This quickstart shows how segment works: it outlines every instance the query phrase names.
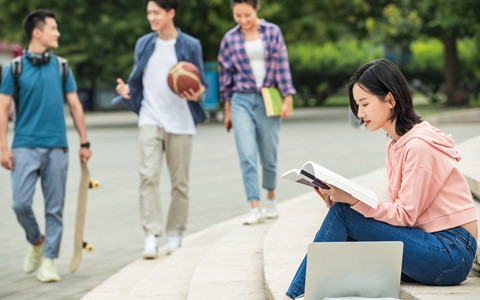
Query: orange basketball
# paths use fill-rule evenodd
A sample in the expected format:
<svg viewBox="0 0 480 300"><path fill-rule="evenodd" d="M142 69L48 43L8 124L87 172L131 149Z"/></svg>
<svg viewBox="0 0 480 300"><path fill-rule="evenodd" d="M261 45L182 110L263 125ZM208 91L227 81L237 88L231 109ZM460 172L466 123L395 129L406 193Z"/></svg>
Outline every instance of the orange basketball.
<svg viewBox="0 0 480 300"><path fill-rule="evenodd" d="M174 93L178 95L190 89L196 91L200 88L201 80L201 76L199 70L194 64L184 61L179 62L171 68L168 74L167 81L169 87Z"/></svg>

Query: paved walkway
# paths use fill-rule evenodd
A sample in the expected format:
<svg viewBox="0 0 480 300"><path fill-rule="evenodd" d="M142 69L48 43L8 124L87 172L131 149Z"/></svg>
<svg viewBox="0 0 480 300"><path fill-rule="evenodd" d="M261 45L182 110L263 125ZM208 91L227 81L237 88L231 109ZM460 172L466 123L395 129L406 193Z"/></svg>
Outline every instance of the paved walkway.
<svg viewBox="0 0 480 300"><path fill-rule="evenodd" d="M137 141L136 116L127 112L87 114L87 122L94 155L90 163L92 177L102 182L102 188L90 192L85 232L86 239L95 244L95 252L85 254L81 265L74 275L67 272L72 253L74 217L79 176L79 167L76 148L72 147L65 209L64 232L60 257L56 263L63 281L55 284L41 284L31 275L22 274L21 267L27 246L24 240L24 234L17 223L10 207L11 197L8 171L0 170L0 237L7 246L0 249L0 299L79 299L124 267L137 260L141 252L143 238L139 221L137 197L138 181L136 168L137 158ZM384 149L387 139L383 133L371 133L350 127L346 108L316 108L305 110L297 109L293 118L283 122L280 139L278 172L302 165L304 161L313 159L349 177L355 177L383 166ZM235 148L232 134L226 134L220 124L210 123L199 126L195 139L191 172L191 200L188 235L200 234L202 230L220 222L230 222L234 218L247 212ZM480 123L460 124L456 123L442 124L439 118L440 127L453 134L458 144L480 133ZM305 193L303 188L279 183L277 190L280 203ZM167 207L169 185L167 172L163 170L161 181L161 194L164 200L163 207ZM37 188L34 206L37 216L43 216L41 189ZM71 146L78 143L78 138L70 128L68 135ZM150 264L139 262L145 268L137 275L146 274ZM352 154L352 144L359 150ZM43 218L39 217L39 222L43 229Z"/></svg>

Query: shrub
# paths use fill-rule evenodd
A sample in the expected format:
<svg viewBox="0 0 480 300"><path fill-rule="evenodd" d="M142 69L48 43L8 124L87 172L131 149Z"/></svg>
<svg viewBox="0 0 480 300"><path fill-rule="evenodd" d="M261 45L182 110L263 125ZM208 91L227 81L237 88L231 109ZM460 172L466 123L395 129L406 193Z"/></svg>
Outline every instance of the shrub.
<svg viewBox="0 0 480 300"><path fill-rule="evenodd" d="M444 45L439 39L427 39L412 42L410 46L412 54L412 58L410 62L400 65L400 68L410 82L415 90L427 96L433 102L439 102L444 96L445 68ZM480 65L479 67L480 58L473 39L464 39L457 41L457 45L459 60L459 88L478 94L480 87Z"/></svg>
<svg viewBox="0 0 480 300"><path fill-rule="evenodd" d="M294 84L297 91L296 106L322 105L326 98L337 93L340 88L343 92L348 79L359 66L374 59L385 57L385 46L373 45L367 41L341 40L337 42L329 42L319 45L311 43L303 43L288 45L289 57ZM439 102L444 96L445 69L444 64L444 45L439 39L426 39L411 42L406 61L402 60L398 65L411 85L412 89L425 95L433 102ZM477 98L480 90L480 55L473 39L458 40L459 66L459 79L460 87L474 93Z"/></svg>
<svg viewBox="0 0 480 300"><path fill-rule="evenodd" d="M334 42L328 42L321 45L311 44L299 44L289 45L288 50L290 63L294 85L297 90L296 105L321 105L325 99L332 95L337 93L340 88L344 88L349 78L360 65L369 61L383 56L382 48L378 46L373 46L366 41L344 40L333 43Z"/></svg>
<svg viewBox="0 0 480 300"><path fill-rule="evenodd" d="M399 66L407 79L411 84L412 88L428 97L433 102L439 102L441 96L440 92L443 86L445 80L444 71L444 49L441 41L434 39L412 41L410 48L412 55L410 61Z"/></svg>

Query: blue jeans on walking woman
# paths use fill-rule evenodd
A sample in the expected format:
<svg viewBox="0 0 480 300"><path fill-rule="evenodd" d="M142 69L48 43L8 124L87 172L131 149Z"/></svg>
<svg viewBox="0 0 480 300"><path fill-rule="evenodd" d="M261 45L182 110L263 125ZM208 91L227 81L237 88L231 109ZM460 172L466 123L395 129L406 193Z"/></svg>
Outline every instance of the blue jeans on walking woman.
<svg viewBox="0 0 480 300"><path fill-rule="evenodd" d="M330 209L314 239L315 242L362 241L402 241L404 245L402 268L402 281L407 281L430 285L456 285L465 280L471 268L477 247L477 243L472 235L460 226L450 229L432 233L428 233L418 228L393 226L364 216L351 208L349 204L335 203ZM304 294L307 256L305 256L286 294L293 299Z"/></svg>
<svg viewBox="0 0 480 300"><path fill-rule="evenodd" d="M239 157L242 171L243 179L248 201L260 200L260 193L257 166L258 154L260 155L260 160L262 167L262 187L268 190L274 190L276 185L276 176L278 136L281 121L279 116L271 117L267 117L263 100L261 94L255 93L234 93L231 100L231 109L232 121L237 150Z"/></svg>

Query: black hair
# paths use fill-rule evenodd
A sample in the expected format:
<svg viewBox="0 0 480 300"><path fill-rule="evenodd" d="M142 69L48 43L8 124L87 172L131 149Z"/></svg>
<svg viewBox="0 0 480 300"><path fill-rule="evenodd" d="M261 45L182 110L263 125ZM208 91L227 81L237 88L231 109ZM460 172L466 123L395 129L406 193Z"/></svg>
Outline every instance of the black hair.
<svg viewBox="0 0 480 300"><path fill-rule="evenodd" d="M155 3L167 11L174 9L176 13L177 12L179 7L179 0L145 0L146 4L151 1L155 2Z"/></svg>
<svg viewBox="0 0 480 300"><path fill-rule="evenodd" d="M245 3L250 5L254 8L256 9L257 8L259 4L259 0L230 0L230 4L232 8L236 4Z"/></svg>
<svg viewBox="0 0 480 300"><path fill-rule="evenodd" d="M51 18L55 19L55 15L52 11L43 9L39 9L27 15L23 21L23 25L25 33L27 37L28 41L31 41L34 28L38 28L42 30L46 22L46 18Z"/></svg>
<svg viewBox="0 0 480 300"><path fill-rule="evenodd" d="M353 95L353 87L356 83L363 89L377 96L382 101L388 101L386 98L388 93L392 94L395 100L395 105L393 109L393 113L390 120L396 120L395 132L400 136L404 135L407 132L415 125L423 121L416 113L413 107L412 97L406 79L396 65L391 61L384 59L378 59L360 66L350 79L348 86L349 102L352 113L358 118L358 106L355 102Z"/></svg>

